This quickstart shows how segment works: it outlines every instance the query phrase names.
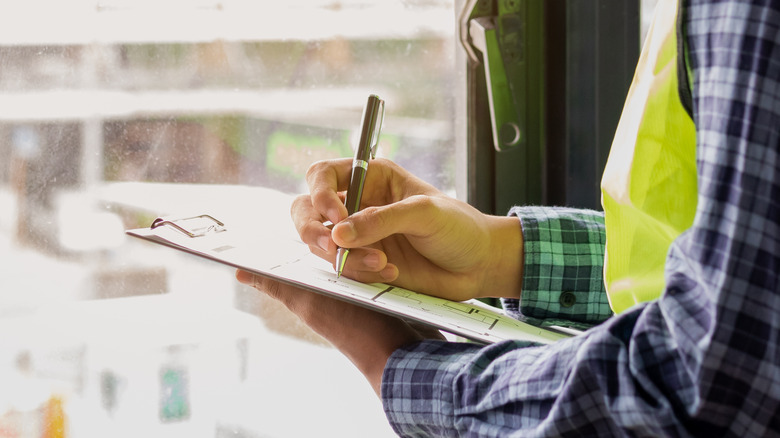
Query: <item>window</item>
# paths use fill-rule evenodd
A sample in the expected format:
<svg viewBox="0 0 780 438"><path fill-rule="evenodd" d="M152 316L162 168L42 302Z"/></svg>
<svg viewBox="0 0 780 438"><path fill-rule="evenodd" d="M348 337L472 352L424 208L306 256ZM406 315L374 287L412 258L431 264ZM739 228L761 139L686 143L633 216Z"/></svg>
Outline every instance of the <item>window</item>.
<svg viewBox="0 0 780 438"><path fill-rule="evenodd" d="M531 67L545 72L531 89L544 93L542 111L534 107L534 155L521 163L539 174L533 184L512 183L525 174L512 161L492 153L488 101L475 95L487 88L474 86L484 66L466 59L456 34L460 10L476 0L282 0L30 0L0 6L0 320L0 436L184 436L189 437L392 436L378 402L356 370L280 306L234 280L233 270L128 238L123 230L147 226L159 215L218 212L224 221L249 221L261 233L293 233L288 211L293 194L304 192L303 172L316 160L350 155L366 95L376 92L387 101L379 154L394 160L442 190L498 214L519 201L585 206L598 203L597 183L624 95L615 85L631 82L639 22L644 36L656 1L535 2L532 6L546 15L535 23L544 35L545 62ZM621 26L603 26L607 18Z"/></svg>
<svg viewBox="0 0 780 438"><path fill-rule="evenodd" d="M259 232L290 232L288 205L292 194L304 191L303 172L315 160L349 155L367 93L377 93L387 101L379 154L393 159L446 192L454 193L455 8L451 0L376 2L361 0L289 0L271 3L248 0L37 0L0 6L0 255L0 436L41 436L47 427L63 424L68 436L215 436L318 436L322 430L339 431L340 436L393 436L368 386L340 355L301 327L284 311L234 280L232 270L125 238L124 229L146 226L157 216L214 208L233 218L257 220Z"/></svg>

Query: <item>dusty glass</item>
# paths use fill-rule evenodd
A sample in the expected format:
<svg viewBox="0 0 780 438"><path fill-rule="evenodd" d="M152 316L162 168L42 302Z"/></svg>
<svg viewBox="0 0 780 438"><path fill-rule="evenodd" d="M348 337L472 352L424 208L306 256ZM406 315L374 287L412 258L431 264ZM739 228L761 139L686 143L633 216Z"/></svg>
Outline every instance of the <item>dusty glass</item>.
<svg viewBox="0 0 780 438"><path fill-rule="evenodd" d="M302 175L313 160L351 155L362 109L369 92L386 99L386 113L379 151L445 191L454 192L454 165L455 11L451 0L374 2L358 0L289 0L274 2L246 0L33 0L0 5L0 340L0 436L322 436L322 430L345 436L393 436L369 387L345 360L281 309L235 281L232 270L126 238L124 229L148 226L155 217L214 208L233 216L256 218L259 232L290 232L288 214L291 195L305 190Z"/></svg>

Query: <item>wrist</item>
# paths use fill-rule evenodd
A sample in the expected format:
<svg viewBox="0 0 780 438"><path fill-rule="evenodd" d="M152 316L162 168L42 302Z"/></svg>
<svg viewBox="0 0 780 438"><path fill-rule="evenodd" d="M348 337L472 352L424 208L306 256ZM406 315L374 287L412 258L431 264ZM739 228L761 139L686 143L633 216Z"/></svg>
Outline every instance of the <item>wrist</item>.
<svg viewBox="0 0 780 438"><path fill-rule="evenodd" d="M484 270L485 276L484 288L485 296L508 298L520 298L522 288L524 256L522 228L516 217L489 216L491 231L491 254L490 261Z"/></svg>

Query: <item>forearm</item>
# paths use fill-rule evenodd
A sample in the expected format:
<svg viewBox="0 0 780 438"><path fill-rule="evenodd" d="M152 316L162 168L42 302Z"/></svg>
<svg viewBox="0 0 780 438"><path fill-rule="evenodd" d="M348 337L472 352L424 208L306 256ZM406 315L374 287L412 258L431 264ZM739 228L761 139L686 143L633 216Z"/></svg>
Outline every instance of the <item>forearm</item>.
<svg viewBox="0 0 780 438"><path fill-rule="evenodd" d="M388 359L393 352L402 347L423 340L421 335L404 322L390 316L351 305L344 315L344 321L351 321L355 323L349 325L325 324L312 321L313 317L307 322L317 333L321 335L350 360L365 377L378 396L379 395L382 376Z"/></svg>

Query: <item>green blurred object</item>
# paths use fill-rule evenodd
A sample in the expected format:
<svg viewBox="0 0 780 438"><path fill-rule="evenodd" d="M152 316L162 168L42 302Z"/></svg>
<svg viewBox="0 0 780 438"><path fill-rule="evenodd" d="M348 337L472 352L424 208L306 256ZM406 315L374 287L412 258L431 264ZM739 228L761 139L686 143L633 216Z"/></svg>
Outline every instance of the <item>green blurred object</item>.
<svg viewBox="0 0 780 438"><path fill-rule="evenodd" d="M160 407L160 421L167 422L181 421L188 419L190 415L189 390L189 382L187 370L180 368L164 368L161 370Z"/></svg>

